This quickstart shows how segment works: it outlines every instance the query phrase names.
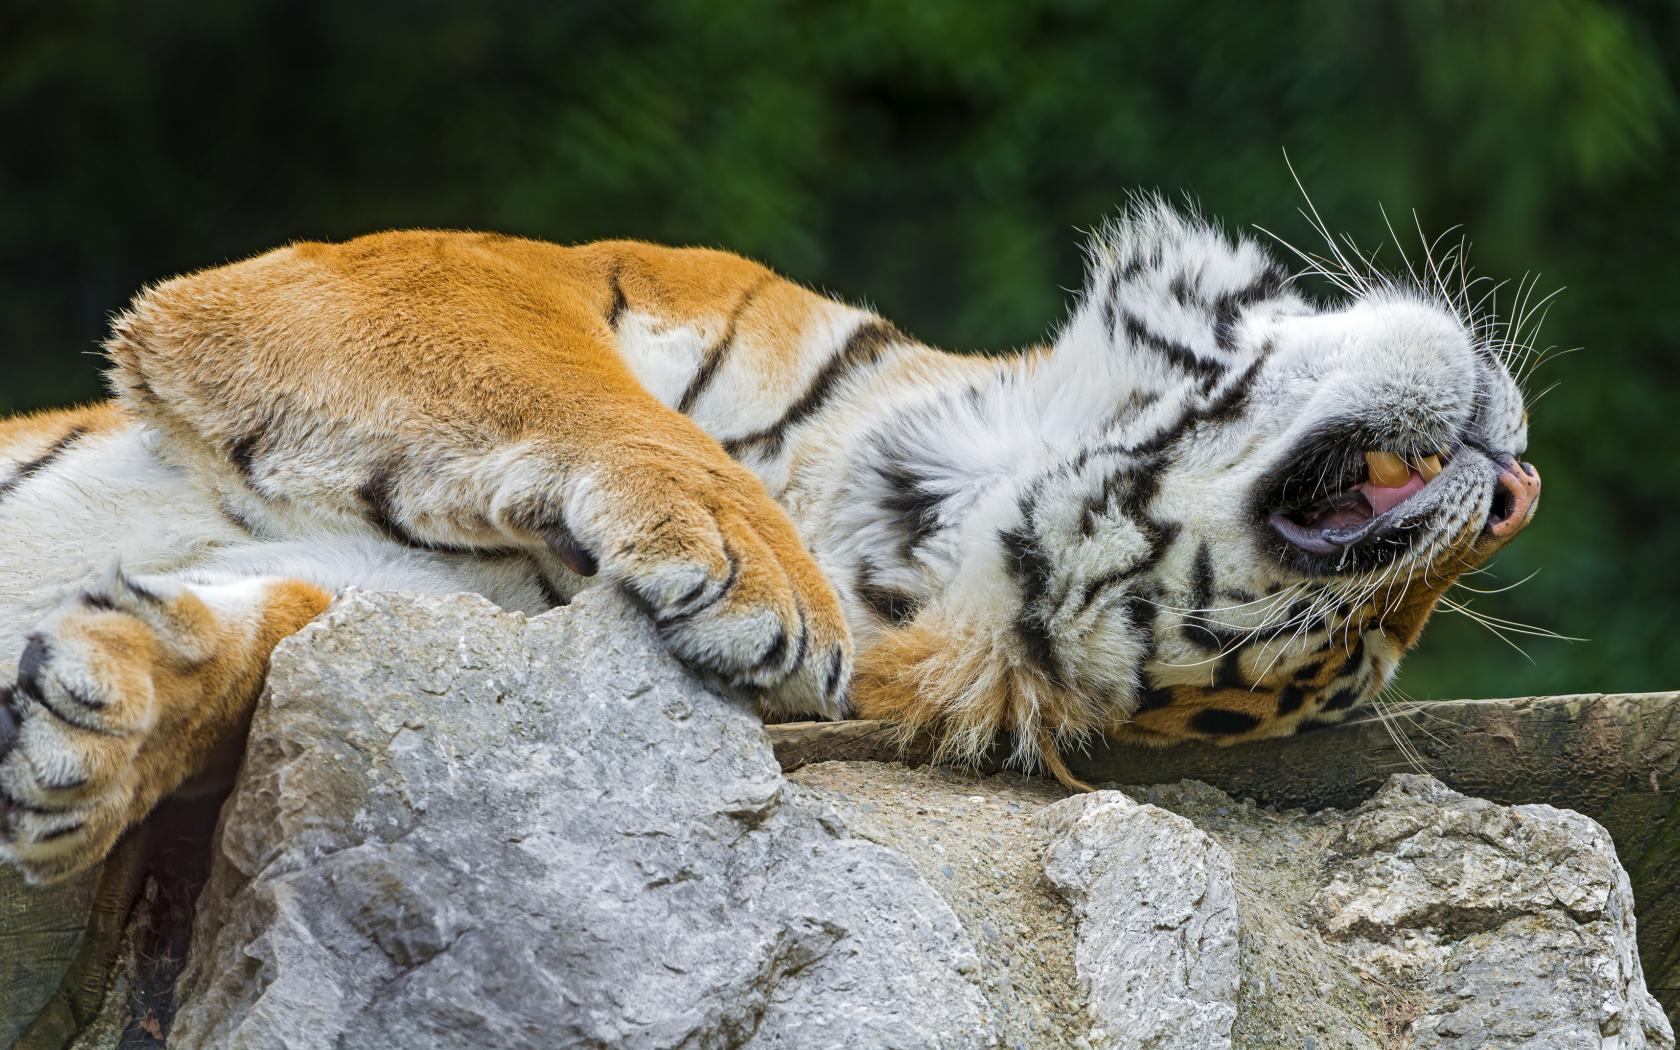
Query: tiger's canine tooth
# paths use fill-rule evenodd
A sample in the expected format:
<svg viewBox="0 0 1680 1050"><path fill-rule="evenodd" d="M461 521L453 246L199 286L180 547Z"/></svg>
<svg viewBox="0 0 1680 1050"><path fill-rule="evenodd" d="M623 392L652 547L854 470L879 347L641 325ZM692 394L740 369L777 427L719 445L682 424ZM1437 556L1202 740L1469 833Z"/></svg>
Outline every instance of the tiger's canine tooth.
<svg viewBox="0 0 1680 1050"><path fill-rule="evenodd" d="M1442 464L1439 456L1434 454L1416 459L1414 465L1426 483L1432 480L1442 471Z"/></svg>
<svg viewBox="0 0 1680 1050"><path fill-rule="evenodd" d="M1391 452L1365 452L1370 482L1379 487L1389 488L1403 485L1410 479L1411 467L1398 455Z"/></svg>

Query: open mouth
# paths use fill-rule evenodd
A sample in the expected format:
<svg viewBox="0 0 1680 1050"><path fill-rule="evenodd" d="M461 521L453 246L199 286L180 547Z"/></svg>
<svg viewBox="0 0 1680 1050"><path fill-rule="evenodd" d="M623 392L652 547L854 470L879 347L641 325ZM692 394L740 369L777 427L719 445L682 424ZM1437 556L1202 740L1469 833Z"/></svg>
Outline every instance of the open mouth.
<svg viewBox="0 0 1680 1050"><path fill-rule="evenodd" d="M1451 457L1450 449L1430 454L1405 456L1391 451L1370 451L1363 453L1363 464L1332 493L1286 500L1269 514L1268 521L1275 531L1294 546L1313 554L1331 554L1383 532L1399 522L1404 504L1434 481Z"/></svg>

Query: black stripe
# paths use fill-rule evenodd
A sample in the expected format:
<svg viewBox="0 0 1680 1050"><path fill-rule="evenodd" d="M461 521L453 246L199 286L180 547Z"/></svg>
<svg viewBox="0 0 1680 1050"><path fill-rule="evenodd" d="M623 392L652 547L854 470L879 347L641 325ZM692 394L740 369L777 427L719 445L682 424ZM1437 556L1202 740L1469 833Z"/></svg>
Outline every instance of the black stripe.
<svg viewBox="0 0 1680 1050"><path fill-rule="evenodd" d="M1353 707L1362 698L1363 692L1358 685L1343 688L1335 692L1322 706L1321 711L1340 711Z"/></svg>
<svg viewBox="0 0 1680 1050"><path fill-rule="evenodd" d="M1214 688L1235 689L1248 689L1252 686L1242 671L1239 651L1233 651L1225 654L1218 663L1214 684Z"/></svg>
<svg viewBox="0 0 1680 1050"><path fill-rule="evenodd" d="M1209 707L1198 711L1192 716L1190 724L1192 729L1205 734L1214 735L1233 735L1247 732L1259 725L1259 719L1248 713L1226 709Z"/></svg>
<svg viewBox="0 0 1680 1050"><path fill-rule="evenodd" d="M65 716L47 701L42 676L45 667L52 662L52 645L43 634L36 632L27 636L25 648L19 662L17 674L17 690L35 700L65 721L80 725L80 721ZM62 692L78 705L89 710L99 710L109 705L92 697L60 679L57 683Z"/></svg>
<svg viewBox="0 0 1680 1050"><path fill-rule="evenodd" d="M1116 265L1111 272L1102 310L1102 317L1105 330L1113 332L1116 328L1119 292L1122 282L1131 280L1141 274L1144 268L1143 259L1134 256L1122 265Z"/></svg>
<svg viewBox="0 0 1680 1050"><path fill-rule="evenodd" d="M1280 716L1286 716L1294 713L1303 706L1305 699L1305 692L1298 684L1291 684L1284 687L1279 696L1276 713Z"/></svg>
<svg viewBox="0 0 1680 1050"><path fill-rule="evenodd" d="M1211 402L1194 413L1196 423L1224 423L1233 419L1245 408L1255 380L1271 348L1269 342L1254 361Z"/></svg>
<svg viewBox="0 0 1680 1050"><path fill-rule="evenodd" d="M709 386L719 367L732 350L737 336L738 322L746 309L764 286L770 279L770 275L764 275L744 292L729 314L724 332L718 341L706 350L699 368L678 401L677 408L680 413L688 414Z"/></svg>
<svg viewBox="0 0 1680 1050"><path fill-rule="evenodd" d="M1214 331L1216 343L1224 350L1234 349L1234 331L1241 312L1252 304L1276 297L1281 292L1288 275L1274 264L1246 288L1220 297L1214 305Z"/></svg>
<svg viewBox="0 0 1680 1050"><path fill-rule="evenodd" d="M855 585L855 590L858 596L878 619L896 626L902 626L910 622L919 610L919 602L913 594L905 590L876 583L867 578L868 565L859 568Z"/></svg>
<svg viewBox="0 0 1680 1050"><path fill-rule="evenodd" d="M1113 452L1127 453L1136 456L1159 456L1168 452L1198 425L1206 423L1227 423L1239 416L1245 407L1254 383L1265 360L1263 353L1253 361L1212 400L1202 405L1189 408L1177 420L1134 445L1106 445L1092 451L1092 455Z"/></svg>
<svg viewBox="0 0 1680 1050"><path fill-rule="evenodd" d="M0 817L4 817L7 811L14 811L39 815L58 814L66 812L66 807L51 808L39 805L14 797L0 789Z"/></svg>
<svg viewBox="0 0 1680 1050"><path fill-rule="evenodd" d="M51 659L51 646L44 636L36 631L26 636L26 644L16 671L16 690L28 696L38 698L42 691L40 676L42 669Z"/></svg>
<svg viewBox="0 0 1680 1050"><path fill-rule="evenodd" d="M1173 703L1174 695L1170 689L1155 687L1145 689L1141 692L1137 710L1144 711L1169 707Z"/></svg>
<svg viewBox="0 0 1680 1050"><path fill-rule="evenodd" d="M229 503L227 499L224 497L218 500L218 509L227 521L237 528L258 538L264 538L251 521Z"/></svg>
<svg viewBox="0 0 1680 1050"><path fill-rule="evenodd" d="M828 667L825 673L823 692L825 698L834 698L837 690L845 684L841 680L841 674L844 664L844 648L837 644L831 652Z"/></svg>
<svg viewBox="0 0 1680 1050"><path fill-rule="evenodd" d="M1293 682L1298 685L1310 685L1324 669L1326 657L1308 661L1295 669L1292 678Z"/></svg>
<svg viewBox="0 0 1680 1050"><path fill-rule="evenodd" d="M763 671L779 666L787 652L788 640L788 635L785 629L778 627L775 637L765 651L754 664L752 670L757 671Z"/></svg>
<svg viewBox="0 0 1680 1050"><path fill-rule="evenodd" d="M1114 586L1124 583L1136 574L1130 569L1110 571L1090 580L1084 585L1076 615L1083 615L1101 593Z"/></svg>
<svg viewBox="0 0 1680 1050"><path fill-rule="evenodd" d="M118 583L128 594L149 604L161 608L168 607L168 601L162 596L136 582L133 577L119 572L117 576Z"/></svg>
<svg viewBox="0 0 1680 1050"><path fill-rule="evenodd" d="M1363 666L1365 659L1365 645L1363 633L1356 638L1352 647L1341 666L1332 677L1332 680L1348 676L1356 672Z"/></svg>
<svg viewBox="0 0 1680 1050"><path fill-rule="evenodd" d="M894 524L903 537L900 546L900 555L908 561L918 546L938 530L940 507L943 501L941 496L928 490L924 485L925 479L899 464L891 463L877 468L877 473L888 486L889 494L883 502L884 508L894 513Z"/></svg>
<svg viewBox="0 0 1680 1050"><path fill-rule="evenodd" d="M739 579L740 563L734 552L726 547L725 552L728 568L725 578L710 595L705 592L711 580L704 579L663 613L655 610L651 601L635 589L633 580L625 585L650 611L650 615L662 630L679 626L698 616L708 612L731 595Z"/></svg>
<svg viewBox="0 0 1680 1050"><path fill-rule="evenodd" d="M14 707L15 699L15 686L3 684L0 688L0 759L3 759L17 738L20 726L20 720Z"/></svg>
<svg viewBox="0 0 1680 1050"><path fill-rule="evenodd" d="M128 390L138 401L146 405L159 408L164 406L164 401L154 390L143 376L128 383Z"/></svg>
<svg viewBox="0 0 1680 1050"><path fill-rule="evenodd" d="M1192 585L1190 599L1190 608L1194 614L1204 616L1208 613L1213 591L1213 567L1210 546L1204 539L1198 547L1192 570Z"/></svg>
<svg viewBox="0 0 1680 1050"><path fill-rule="evenodd" d="M48 842L77 833L85 828L85 822L79 821L70 825L52 830L40 836L36 841L40 843Z"/></svg>
<svg viewBox="0 0 1680 1050"><path fill-rule="evenodd" d="M1140 318L1128 311L1121 314L1121 323L1127 335L1133 342L1154 350L1159 353L1175 366L1204 378L1217 380L1228 369L1224 363L1203 358L1196 354L1190 347L1161 335L1148 328Z"/></svg>
<svg viewBox="0 0 1680 1050"><path fill-rule="evenodd" d="M257 457L262 436L259 432L243 436L232 443L228 450L228 457L246 485L255 491L256 487L254 464Z"/></svg>
<svg viewBox="0 0 1680 1050"><path fill-rule="evenodd" d="M1125 568L1112 570L1085 583L1078 611L1082 615L1103 590L1131 581L1155 568L1178 537L1181 527L1177 522L1160 522L1149 513L1149 504L1158 492L1159 474L1166 461L1158 456L1130 465L1105 478L1100 504L1105 510L1112 505L1139 531L1148 546L1144 555ZM1142 595L1132 594L1127 600L1135 615L1138 608L1146 609L1145 616L1152 629L1156 610L1144 603ZM1134 615L1131 622L1144 622Z"/></svg>
<svg viewBox="0 0 1680 1050"><path fill-rule="evenodd" d="M102 736L113 738L122 738L130 735L125 732L111 729L96 722L88 721L80 716L73 716L43 695L24 689L20 685L19 691L35 702L39 708L66 725ZM80 705L85 705L85 701L77 696L72 698Z"/></svg>
<svg viewBox="0 0 1680 1050"><path fill-rule="evenodd" d="M399 466L393 461L378 469L358 488L357 495L363 504L365 517L369 524L384 537L402 546L440 554L488 557L505 557L521 553L510 547L475 547L436 543L418 538L396 519L395 484Z"/></svg>
<svg viewBox="0 0 1680 1050"><path fill-rule="evenodd" d="M88 431L85 426L76 426L56 441L39 456L21 465L11 477L0 483L0 501L2 501L24 482L48 468Z"/></svg>
<svg viewBox="0 0 1680 1050"><path fill-rule="evenodd" d="M1140 632L1139 638L1143 650L1133 667L1129 695L1142 696L1147 700L1154 690L1152 681L1146 678L1145 669L1154 661L1158 651L1158 640L1155 629L1159 614L1158 603L1161 595L1159 589L1148 584L1129 593L1123 601L1128 623L1133 629Z"/></svg>
<svg viewBox="0 0 1680 1050"><path fill-rule="evenodd" d="M800 627L800 632L797 645L792 660L788 665L791 672L796 672L804 663L809 649L810 639L809 625L802 620Z"/></svg>
<svg viewBox="0 0 1680 1050"><path fill-rule="evenodd" d="M1054 684L1063 684L1043 604L1049 592L1052 567L1030 528L1032 507L1030 503L1022 506L1023 524L1000 533L1000 540L1005 556L1005 567L1020 589L1020 607L1013 622L1015 633L1021 641L1031 662Z"/></svg>
<svg viewBox="0 0 1680 1050"><path fill-rule="evenodd" d="M874 364L890 346L904 339L892 324L879 320L869 320L859 325L842 347L819 371L807 391L771 426L759 431L722 442L726 451L738 458L746 452L763 451L773 455L781 451L787 432L819 411L826 400L832 397L847 375L855 369Z"/></svg>
<svg viewBox="0 0 1680 1050"><path fill-rule="evenodd" d="M616 331L623 314L628 308L627 299L621 283L622 263L614 264L610 277L611 300L605 319L610 328Z"/></svg>
<svg viewBox="0 0 1680 1050"><path fill-rule="evenodd" d="M394 505L395 466L389 464L374 471L356 492L362 502L367 520L374 528L388 539L405 546L422 548L426 545L395 520L396 509Z"/></svg>

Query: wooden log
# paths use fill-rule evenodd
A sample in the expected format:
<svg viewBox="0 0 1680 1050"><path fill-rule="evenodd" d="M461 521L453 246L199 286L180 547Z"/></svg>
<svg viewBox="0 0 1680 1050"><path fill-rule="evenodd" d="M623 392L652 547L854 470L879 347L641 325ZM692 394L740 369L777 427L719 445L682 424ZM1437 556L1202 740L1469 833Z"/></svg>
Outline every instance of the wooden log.
<svg viewBox="0 0 1680 1050"><path fill-rule="evenodd" d="M1075 774L1095 784L1151 785L1189 779L1204 781L1232 795L1283 808L1352 808L1366 799L1394 772L1426 772L1467 794L1509 804L1543 803L1584 813L1601 822L1612 835L1633 883L1645 979L1672 1016L1680 1015L1680 692L1430 702L1398 709L1387 718L1361 720L1294 737L1223 747L1190 744L1158 749L1104 742L1064 757ZM784 769L824 760L930 761L933 749L925 737L900 748L893 726L856 721L837 723L791 723L767 728Z"/></svg>

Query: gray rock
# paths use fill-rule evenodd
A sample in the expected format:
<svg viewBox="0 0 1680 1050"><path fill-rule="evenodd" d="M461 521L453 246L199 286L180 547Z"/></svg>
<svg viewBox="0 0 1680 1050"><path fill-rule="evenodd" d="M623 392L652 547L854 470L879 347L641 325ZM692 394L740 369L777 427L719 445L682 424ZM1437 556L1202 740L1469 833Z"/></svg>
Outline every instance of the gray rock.
<svg viewBox="0 0 1680 1050"><path fill-rule="evenodd" d="M644 620L609 594L590 592L568 608L528 621L469 596L431 597L351 594L277 652L236 790L224 809L212 882L202 896L171 1046L266 1047L977 1047L995 1044L971 945L949 908L900 855L849 835L831 811L789 789L753 712L703 689L664 655Z"/></svg>
<svg viewBox="0 0 1680 1050"><path fill-rule="evenodd" d="M1242 976L1232 1043L1242 1048L1301 1047L1309 1036L1326 1047L1673 1048L1671 1025L1646 987L1637 953L1629 880L1603 827L1579 814L1544 806L1507 807L1465 796L1424 775L1395 775L1375 796L1353 811L1275 812L1247 803L1234 807L1228 795L1195 781L1156 789L1157 801L1206 831L1232 853L1241 939L1239 958Z"/></svg>
<svg viewBox="0 0 1680 1050"><path fill-rule="evenodd" d="M1091 1040L1101 1046L1143 1050L1214 1050L1231 1046L1238 982L1238 913L1231 855L1186 819L1154 806L1138 803L1116 791L1101 791L1056 802L1042 811L1038 819L1049 837L1043 860L1046 878L1069 902L1078 921L1075 962L1088 1010L1103 1036Z"/></svg>
<svg viewBox="0 0 1680 1050"><path fill-rule="evenodd" d="M202 897L170 1043L182 1047L975 1047L1007 1044L1035 1047L1673 1047L1672 1030L1643 983L1627 875L1598 823L1551 806L1502 806L1461 795L1424 776L1399 776L1353 811L1273 811L1192 781L1148 788L1149 805L1112 790L1053 803L1055 786L1012 775L985 777L870 762L815 763L784 780L754 713L699 686L666 656L640 616L601 592L529 622L473 598L351 594L279 651L236 791L224 809L211 884Z"/></svg>
<svg viewBox="0 0 1680 1050"><path fill-rule="evenodd" d="M1427 776L1396 775L1376 796L1353 813L1331 848L1328 880L1312 902L1322 932L1393 983L1420 989L1419 1011L1411 1029L1418 1047L1672 1047L1671 1028L1646 986L1636 949L1631 886L1605 829L1584 815L1543 805L1508 807L1464 796Z"/></svg>

